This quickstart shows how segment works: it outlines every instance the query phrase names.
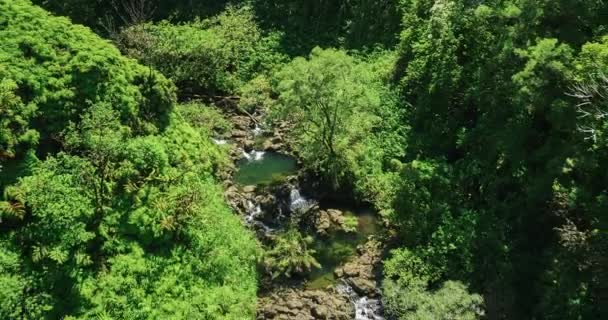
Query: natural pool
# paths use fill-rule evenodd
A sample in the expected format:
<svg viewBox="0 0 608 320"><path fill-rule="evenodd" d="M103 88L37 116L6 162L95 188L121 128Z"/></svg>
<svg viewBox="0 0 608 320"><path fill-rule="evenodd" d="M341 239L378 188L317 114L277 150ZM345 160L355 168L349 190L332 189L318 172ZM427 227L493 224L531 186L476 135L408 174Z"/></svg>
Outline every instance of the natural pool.
<svg viewBox="0 0 608 320"><path fill-rule="evenodd" d="M246 154L246 157L236 162L237 168L234 178L237 183L243 185L261 185L270 183L281 179L296 172L297 167L296 160L292 157L280 153L272 152L261 152L257 151L250 154Z"/></svg>
<svg viewBox="0 0 608 320"><path fill-rule="evenodd" d="M321 289L331 285L335 284L336 280L334 270L357 255L357 246L364 243L369 235L377 234L379 228L379 224L376 215L372 210L363 209L359 209L354 211L348 210L343 210L346 217L356 217L358 221L356 232L335 232L326 238L320 239L316 239L315 245L316 257L322 268L314 270L310 275L306 287L310 289Z"/></svg>

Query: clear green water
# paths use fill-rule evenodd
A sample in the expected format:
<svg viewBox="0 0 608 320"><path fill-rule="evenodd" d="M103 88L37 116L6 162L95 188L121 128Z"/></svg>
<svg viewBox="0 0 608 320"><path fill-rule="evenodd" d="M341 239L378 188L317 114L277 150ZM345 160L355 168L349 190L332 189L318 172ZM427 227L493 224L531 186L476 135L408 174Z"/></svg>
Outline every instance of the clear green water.
<svg viewBox="0 0 608 320"><path fill-rule="evenodd" d="M356 249L358 245L363 244L369 235L376 234L378 231L379 225L375 214L369 210L362 210L355 213L351 211L344 211L346 216L357 217L358 223L356 232L336 232L328 237L323 239L317 239L315 243L316 257L322 268L316 270L310 274L306 287L310 289L321 289L331 285L335 284L336 280L334 270L341 265L347 262L357 255Z"/></svg>
<svg viewBox="0 0 608 320"><path fill-rule="evenodd" d="M271 152L266 152L261 159L257 160L240 159L237 163L237 171L234 178L237 183L243 185L260 185L269 184L276 181L280 181L287 176L296 172L297 167L295 158L283 154Z"/></svg>

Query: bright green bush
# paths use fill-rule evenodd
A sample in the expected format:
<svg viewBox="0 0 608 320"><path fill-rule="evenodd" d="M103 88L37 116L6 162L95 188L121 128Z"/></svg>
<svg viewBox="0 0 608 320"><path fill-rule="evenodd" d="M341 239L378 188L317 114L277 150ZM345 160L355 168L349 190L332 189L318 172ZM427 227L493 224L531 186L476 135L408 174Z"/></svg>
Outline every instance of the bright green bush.
<svg viewBox="0 0 608 320"><path fill-rule="evenodd" d="M389 280L384 284L384 295L383 300L385 304L386 312L400 320L449 320L453 319L464 320L471 320L480 319L483 315L483 299L480 295L474 294L470 294L467 290L466 286L459 282L451 281L445 281L437 291L426 291L424 287L416 286L404 288L397 285Z"/></svg>
<svg viewBox="0 0 608 320"><path fill-rule="evenodd" d="M322 267L314 257L315 251L312 247L313 243L313 237L304 235L294 228L291 228L277 236L272 245L264 254L263 264L266 270L273 278L282 277L288 277L305 274L316 268Z"/></svg>

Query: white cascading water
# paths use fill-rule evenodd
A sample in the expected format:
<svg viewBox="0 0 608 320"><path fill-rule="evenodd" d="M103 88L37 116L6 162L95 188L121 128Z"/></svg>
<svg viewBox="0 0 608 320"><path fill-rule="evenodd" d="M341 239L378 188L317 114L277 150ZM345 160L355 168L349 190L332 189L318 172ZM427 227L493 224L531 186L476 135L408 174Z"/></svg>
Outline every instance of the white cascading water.
<svg viewBox="0 0 608 320"><path fill-rule="evenodd" d="M251 161L258 161L263 159L265 152L263 151L259 151L253 150L250 152L249 153L243 150L243 157L248 160Z"/></svg>
<svg viewBox="0 0 608 320"><path fill-rule="evenodd" d="M254 136L258 136L262 133L262 129L261 128L257 123L252 131L252 132Z"/></svg>
<svg viewBox="0 0 608 320"><path fill-rule="evenodd" d="M252 227L256 226L264 230L266 234L272 233L276 230L259 221L255 219L262 213L261 205L255 205L252 201L248 200L246 204L247 208L247 213L245 217L246 224Z"/></svg>
<svg viewBox="0 0 608 320"><path fill-rule="evenodd" d="M386 320L381 314L382 307L379 299L371 299L365 296L360 296L354 291L352 287L344 283L342 283L336 286L338 292L346 294L354 305L355 309L355 320Z"/></svg>
<svg viewBox="0 0 608 320"><path fill-rule="evenodd" d="M296 188L292 188L290 192L290 209L292 212L297 211L306 211L312 207L316 202L313 200L307 199L300 194L300 190Z"/></svg>
<svg viewBox="0 0 608 320"><path fill-rule="evenodd" d="M217 145L223 145L227 144L227 140L222 139L218 139L212 138L212 141Z"/></svg>
<svg viewBox="0 0 608 320"><path fill-rule="evenodd" d="M255 205L249 200L248 199L246 206L247 204L247 214L245 218L247 224L251 225L255 220L262 212L260 205Z"/></svg>

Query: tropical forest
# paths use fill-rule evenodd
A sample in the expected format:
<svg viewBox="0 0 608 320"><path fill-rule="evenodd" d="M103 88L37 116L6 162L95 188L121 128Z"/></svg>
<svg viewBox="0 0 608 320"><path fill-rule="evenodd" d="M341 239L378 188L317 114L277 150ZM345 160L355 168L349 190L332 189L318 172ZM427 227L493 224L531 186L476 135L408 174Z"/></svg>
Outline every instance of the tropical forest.
<svg viewBox="0 0 608 320"><path fill-rule="evenodd" d="M559 320L608 319L608 0L0 0L0 320L165 320L318 320Z"/></svg>

